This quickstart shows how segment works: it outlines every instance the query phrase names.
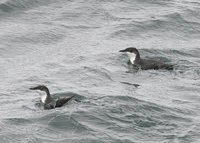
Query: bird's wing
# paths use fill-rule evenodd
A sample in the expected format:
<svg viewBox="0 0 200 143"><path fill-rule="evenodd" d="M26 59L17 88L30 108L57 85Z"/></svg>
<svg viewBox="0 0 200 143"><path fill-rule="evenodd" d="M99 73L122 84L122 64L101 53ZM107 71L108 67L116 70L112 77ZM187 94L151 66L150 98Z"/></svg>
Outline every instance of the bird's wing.
<svg viewBox="0 0 200 143"><path fill-rule="evenodd" d="M70 96L72 97L68 97L62 98L57 100L56 103L55 107L61 107L62 106L74 97L75 96Z"/></svg>
<svg viewBox="0 0 200 143"><path fill-rule="evenodd" d="M163 69L172 70L173 69L173 65L169 65L158 61L150 60L142 59L141 63L141 67L143 70L150 69L156 69L154 70Z"/></svg>
<svg viewBox="0 0 200 143"><path fill-rule="evenodd" d="M45 104L44 105L44 109L51 109L55 108L55 103L56 105L55 101L52 101L52 102Z"/></svg>

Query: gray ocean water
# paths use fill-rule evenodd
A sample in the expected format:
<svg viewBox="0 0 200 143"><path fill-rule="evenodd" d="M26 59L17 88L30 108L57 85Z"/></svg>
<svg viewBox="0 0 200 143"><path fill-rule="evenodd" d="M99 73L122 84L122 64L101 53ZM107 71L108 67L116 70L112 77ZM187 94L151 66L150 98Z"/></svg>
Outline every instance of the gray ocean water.
<svg viewBox="0 0 200 143"><path fill-rule="evenodd" d="M195 0L0 0L0 98L0 143L101 143L200 143L200 42L200 0ZM138 47L143 58L153 58L168 62L175 65L174 71L153 70L130 72L127 63L127 56L117 51L131 46ZM76 98L82 102L71 101L64 107L51 110L45 110L39 106L40 97L44 93L31 91L29 88L41 84L48 86L52 94L64 95L68 92L79 94ZM131 84L140 84L137 88Z"/></svg>

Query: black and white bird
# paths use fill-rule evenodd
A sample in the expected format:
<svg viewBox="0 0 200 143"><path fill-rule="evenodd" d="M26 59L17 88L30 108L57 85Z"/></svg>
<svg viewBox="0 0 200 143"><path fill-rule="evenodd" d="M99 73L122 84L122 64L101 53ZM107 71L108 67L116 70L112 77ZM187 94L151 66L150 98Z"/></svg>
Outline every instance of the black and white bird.
<svg viewBox="0 0 200 143"><path fill-rule="evenodd" d="M160 69L173 70L173 65L163 63L158 61L146 59L142 59L140 56L140 54L138 50L134 47L130 47L123 50L118 51L121 52L125 52L127 53L129 57L129 61L131 64L136 66L137 67L142 69L143 70L153 69L156 70Z"/></svg>
<svg viewBox="0 0 200 143"><path fill-rule="evenodd" d="M55 99L51 97L49 90L46 86L42 85L41 85L34 87L30 88L30 90L38 90L46 92L46 95L45 95L41 97L41 101L44 105L44 109L53 109L59 107L61 107L73 98L75 95L69 96L71 97L66 97L58 99Z"/></svg>

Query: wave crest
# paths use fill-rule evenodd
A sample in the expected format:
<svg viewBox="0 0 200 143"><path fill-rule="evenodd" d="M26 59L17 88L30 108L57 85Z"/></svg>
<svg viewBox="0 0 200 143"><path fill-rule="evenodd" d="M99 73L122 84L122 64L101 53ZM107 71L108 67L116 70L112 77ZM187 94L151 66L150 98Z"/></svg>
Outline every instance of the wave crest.
<svg viewBox="0 0 200 143"><path fill-rule="evenodd" d="M0 15L7 13L10 13L18 11L22 11L26 9L29 9L36 6L39 6L53 2L54 1L48 0L50 1L46 0L41 0L43 1L35 0L6 0L2 2L0 2Z"/></svg>

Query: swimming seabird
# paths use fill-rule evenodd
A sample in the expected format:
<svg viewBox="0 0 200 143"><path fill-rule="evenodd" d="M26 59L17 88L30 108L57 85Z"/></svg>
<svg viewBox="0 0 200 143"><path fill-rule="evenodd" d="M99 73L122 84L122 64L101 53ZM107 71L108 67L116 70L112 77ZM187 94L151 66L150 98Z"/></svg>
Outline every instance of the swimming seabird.
<svg viewBox="0 0 200 143"><path fill-rule="evenodd" d="M30 88L30 90L40 90L46 92L46 95L42 96L41 99L41 100L44 105L44 109L51 109L59 107L61 107L70 100L74 97L74 95L70 97L66 97L62 98L56 100L51 97L49 90L46 86L42 85L41 85L34 87Z"/></svg>
<svg viewBox="0 0 200 143"><path fill-rule="evenodd" d="M153 69L156 70L160 69L173 70L173 65L166 64L161 62L147 59L144 59L140 58L140 54L138 50L134 47L130 47L123 50L118 51L121 52L126 52L128 54L130 62L129 60L129 62L134 65L143 70Z"/></svg>

